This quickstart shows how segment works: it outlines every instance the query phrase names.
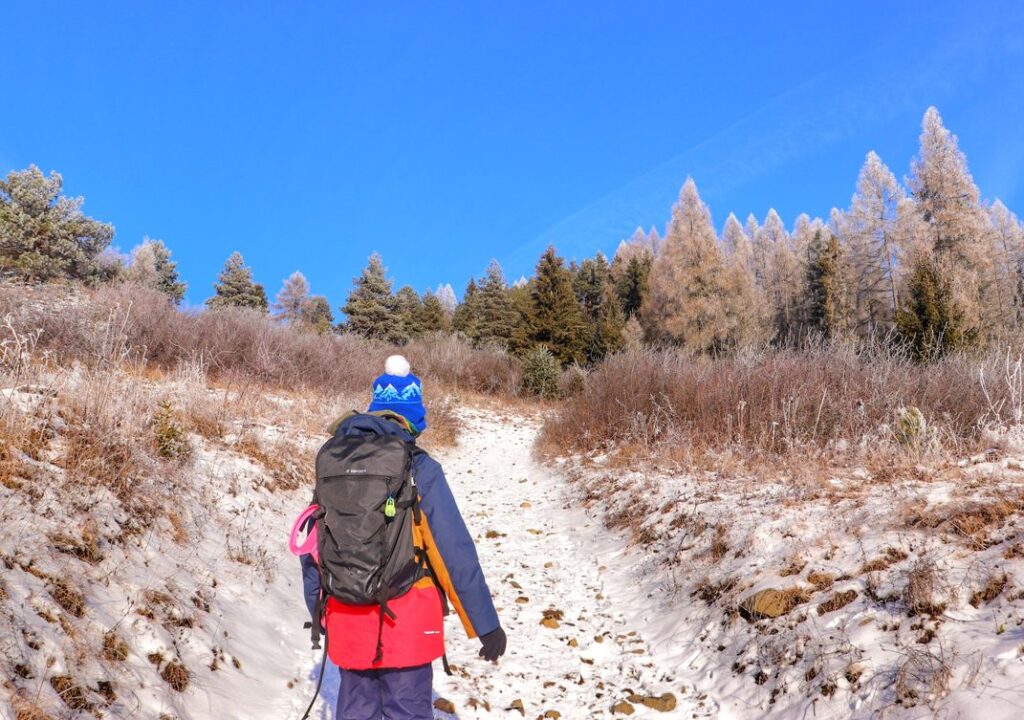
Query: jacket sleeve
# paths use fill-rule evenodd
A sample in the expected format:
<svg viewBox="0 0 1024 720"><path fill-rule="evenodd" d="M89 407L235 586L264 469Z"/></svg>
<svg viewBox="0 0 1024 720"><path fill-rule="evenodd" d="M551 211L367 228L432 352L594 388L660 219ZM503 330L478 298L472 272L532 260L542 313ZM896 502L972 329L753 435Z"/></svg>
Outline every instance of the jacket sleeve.
<svg viewBox="0 0 1024 720"><path fill-rule="evenodd" d="M440 584L461 618L470 638L486 634L499 627L499 619L480 565L475 545L462 517L441 466L429 456L424 455L417 458L415 476L426 526L423 531L429 557Z"/></svg>
<svg viewBox="0 0 1024 720"><path fill-rule="evenodd" d="M314 560L311 554L300 555L300 560L302 575L304 599L311 619L314 617L318 595L320 591L320 581L318 569Z"/></svg>

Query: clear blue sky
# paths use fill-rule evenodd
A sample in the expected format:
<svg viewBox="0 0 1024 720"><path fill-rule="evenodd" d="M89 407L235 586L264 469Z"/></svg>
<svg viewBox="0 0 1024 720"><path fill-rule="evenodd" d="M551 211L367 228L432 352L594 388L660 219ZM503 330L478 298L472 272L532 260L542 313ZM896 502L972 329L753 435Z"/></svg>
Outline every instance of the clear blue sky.
<svg viewBox="0 0 1024 720"><path fill-rule="evenodd" d="M920 119L927 105L936 104L961 142L983 195L1024 214L1024 4L1015 2L709 3L658 2L362 3L320 2L76 2L9 2L0 13L0 42L6 67L0 95L0 173L34 164L63 173L68 193L85 196L87 213L117 225L116 244L126 251L147 235L167 241L189 286L188 301L200 304L230 251L240 250L273 295L286 275L299 268L336 308L372 249L381 251L395 281L421 290L448 281L460 290L496 256L511 279L527 272L548 242L570 257L610 251L638 225L662 227L685 176L693 175L720 228L728 213L763 215L774 206L789 225L801 211L824 216L833 205L846 206L865 153L872 148L902 178L915 151Z"/></svg>

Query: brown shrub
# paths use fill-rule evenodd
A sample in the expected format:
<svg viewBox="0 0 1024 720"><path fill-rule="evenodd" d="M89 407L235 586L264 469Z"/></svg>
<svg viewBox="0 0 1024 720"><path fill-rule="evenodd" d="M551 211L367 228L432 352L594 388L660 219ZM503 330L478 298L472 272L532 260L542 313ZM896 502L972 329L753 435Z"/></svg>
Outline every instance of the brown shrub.
<svg viewBox="0 0 1024 720"><path fill-rule="evenodd" d="M970 604L974 607L979 607L982 603L986 603L990 602L1000 595L1005 589L1008 583L1008 576L1004 573L1000 573L991 575L983 588L973 593L970 599Z"/></svg>
<svg viewBox="0 0 1024 720"><path fill-rule="evenodd" d="M190 680L190 673L179 661L171 661L161 670L160 674L161 678L177 692L184 692L188 687Z"/></svg>
<svg viewBox="0 0 1024 720"><path fill-rule="evenodd" d="M736 445L767 455L784 455L811 450L834 451L839 440L856 449L862 439L872 439L871 447L881 447L880 427L891 426L900 407L917 406L948 448L975 447L980 437L980 419L991 416L993 406L977 379L979 364L992 376L1004 359L996 353L982 358L949 357L924 366L891 352L859 353L840 345L800 350L783 350L721 358L693 357L677 351L632 351L612 356L588 375L585 392L565 401L561 410L546 421L540 442L548 453L588 452L597 447L639 445L649 452L688 446L700 451L722 451ZM903 452L892 436L888 445L892 452ZM989 386L990 395L1001 391Z"/></svg>
<svg viewBox="0 0 1024 720"><path fill-rule="evenodd" d="M85 596L67 580L61 576L47 580L47 591L60 607L75 617L83 617L85 610Z"/></svg>
<svg viewBox="0 0 1024 720"><path fill-rule="evenodd" d="M940 528L949 530L968 541L969 545L977 550L990 546L989 531L1003 525L1009 517L1024 510L1024 494L1017 492L1010 496L988 501L965 501L950 503L934 508L914 508L908 511L905 521L908 527Z"/></svg>
<svg viewBox="0 0 1024 720"><path fill-rule="evenodd" d="M103 640L102 653L103 658L111 662L122 662L126 660L129 654L129 647L126 643L115 630L110 630L104 634Z"/></svg>
<svg viewBox="0 0 1024 720"><path fill-rule="evenodd" d="M912 707L921 702L932 706L948 692L952 671L949 663L940 648L938 653L915 649L909 649L906 658L897 669L894 686L896 699L898 703L905 707Z"/></svg>
<svg viewBox="0 0 1024 720"><path fill-rule="evenodd" d="M822 615L839 610L855 600L859 593L851 589L846 591L833 593L828 599L818 605L817 610L818 615Z"/></svg>
<svg viewBox="0 0 1024 720"><path fill-rule="evenodd" d="M161 292L128 284L105 286L93 291L64 286L16 287L0 283L0 316L10 314L16 330L40 329L36 347L51 352L60 365L79 361L91 367L118 366L129 361L151 370L174 371L184 363L198 364L209 378L234 386L256 385L287 390L309 389L331 394L343 391L364 391L382 370L384 357L394 352L406 353L420 377L444 387L513 396L519 391L519 362L500 349L474 349L456 337L441 336L418 339L399 349L351 335L319 334L280 325L262 314L240 309L222 309L199 312L177 310Z"/></svg>
<svg viewBox="0 0 1024 720"><path fill-rule="evenodd" d="M74 680L71 676L55 676L50 678L50 684L64 703L72 710L90 710L92 707L83 688L76 684Z"/></svg>
<svg viewBox="0 0 1024 720"><path fill-rule="evenodd" d="M923 558L917 562L908 570L906 575L907 579L903 594L904 603L910 615L926 615L934 618L940 616L944 611L947 605L940 600L943 589L940 576L934 562Z"/></svg>

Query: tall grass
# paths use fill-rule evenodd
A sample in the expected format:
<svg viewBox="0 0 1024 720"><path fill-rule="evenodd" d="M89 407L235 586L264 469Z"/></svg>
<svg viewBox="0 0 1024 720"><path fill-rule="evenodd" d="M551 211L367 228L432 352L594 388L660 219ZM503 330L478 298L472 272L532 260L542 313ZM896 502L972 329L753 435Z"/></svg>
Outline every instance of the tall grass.
<svg viewBox="0 0 1024 720"><path fill-rule="evenodd" d="M656 455L737 449L777 456L819 451L869 451L880 448L913 445L915 450L939 448L961 451L976 447L986 424L1018 420L1020 402L1015 361L998 352L982 356L959 355L920 365L895 352L859 352L841 345L824 345L802 350L765 351L731 358L702 358L672 351L631 351L611 357L586 377L584 391L566 401L544 426L540 446L549 453L590 451L596 448L626 448ZM902 408L918 407L927 423L910 439L898 427Z"/></svg>

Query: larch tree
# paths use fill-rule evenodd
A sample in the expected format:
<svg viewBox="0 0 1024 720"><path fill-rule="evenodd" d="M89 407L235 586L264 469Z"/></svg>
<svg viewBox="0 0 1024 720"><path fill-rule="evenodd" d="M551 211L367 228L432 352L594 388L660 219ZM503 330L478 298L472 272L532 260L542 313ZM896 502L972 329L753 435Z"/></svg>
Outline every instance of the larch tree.
<svg viewBox="0 0 1024 720"><path fill-rule="evenodd" d="M392 291L392 281L388 279L382 258L378 253L373 253L369 258L367 266L358 277L354 278L354 286L341 310L347 318L343 325L344 331L395 344L401 344L406 338L400 317L396 311L396 301Z"/></svg>
<svg viewBox="0 0 1024 720"><path fill-rule="evenodd" d="M770 337L770 315L767 311L765 293L756 280L754 272L753 249L751 240L734 214L730 214L723 228L722 243L725 252L726 274L731 297L735 298L737 328L736 333L737 345L753 345L762 343Z"/></svg>
<svg viewBox="0 0 1024 720"><path fill-rule="evenodd" d="M1008 327L1018 328L1024 318L1024 229L1018 219L998 198L988 210L989 219L995 236L998 259L995 265L996 276L994 280L999 292L999 300L1002 314Z"/></svg>
<svg viewBox="0 0 1024 720"><path fill-rule="evenodd" d="M290 325L299 325L304 321L306 307L310 297L310 288L307 280L301 272L295 271L286 279L276 296L272 308L272 312L275 319Z"/></svg>
<svg viewBox="0 0 1024 720"><path fill-rule="evenodd" d="M584 361L585 340L585 321L572 286L572 277L562 258L558 256L553 247L549 247L539 260L531 289L533 342L545 346L563 366Z"/></svg>
<svg viewBox="0 0 1024 720"><path fill-rule="evenodd" d="M770 209L763 224L759 227L753 243L755 250L755 267L764 262L763 285L772 317L776 341L786 343L793 339L792 335L797 329L803 274L803 259L798 256L792 247L791 240L780 217L774 209Z"/></svg>
<svg viewBox="0 0 1024 720"><path fill-rule="evenodd" d="M218 277L218 281L214 285L215 294L205 302L208 308L233 307L251 309L264 313L268 310L268 301L264 287L254 281L251 268L245 265L242 255L237 252L233 252L228 259Z"/></svg>
<svg viewBox="0 0 1024 720"><path fill-rule="evenodd" d="M458 305L458 301L455 293L450 283L439 285L434 294L435 294L442 308L447 315L449 319Z"/></svg>
<svg viewBox="0 0 1024 720"><path fill-rule="evenodd" d="M845 300L852 332L860 339L883 336L892 329L900 302L900 268L907 263L913 238L905 216L912 208L907 202L906 194L894 175L873 150L866 156L849 209L833 228L841 234L844 248L842 267L845 287L848 296Z"/></svg>
<svg viewBox="0 0 1024 720"><path fill-rule="evenodd" d="M934 270L948 280L951 300L958 307L957 316L961 316L965 336L996 333L1002 325L999 309L998 289L993 282L992 261L995 249L994 234L980 200L980 193L969 172L966 158L959 148L957 138L945 127L937 110L931 106L923 117L919 155L913 160L908 184L915 200L934 258Z"/></svg>
<svg viewBox="0 0 1024 720"><path fill-rule="evenodd" d="M651 268L650 290L640 317L648 337L655 342L674 342L693 352L708 352L721 351L736 344L737 321L734 295L729 287L725 261L718 244L708 208L702 201L692 178L688 178L673 209L672 217L664 243Z"/></svg>
<svg viewBox="0 0 1024 720"><path fill-rule="evenodd" d="M171 251L162 240L147 238L133 249L129 266L125 274L126 280L164 292L176 304L181 303L187 288L186 283L180 281L177 269L177 263L171 260Z"/></svg>
<svg viewBox="0 0 1024 720"><path fill-rule="evenodd" d="M114 237L114 226L90 218L82 212L83 198L62 197L63 181L61 175L52 171L48 177L32 164L27 170L10 172L0 183L0 271L7 271L27 280L44 281L63 278L94 282L112 279L120 272L120 263L108 263L100 259Z"/></svg>

